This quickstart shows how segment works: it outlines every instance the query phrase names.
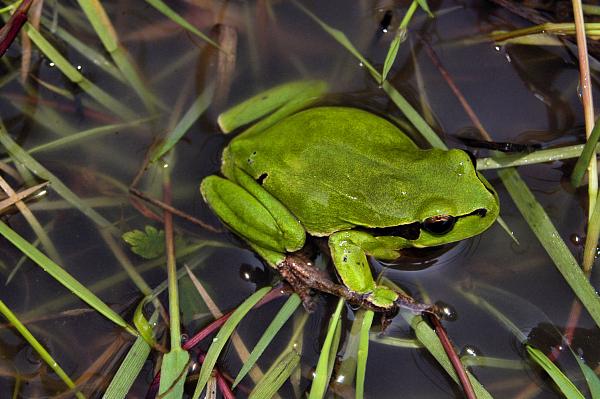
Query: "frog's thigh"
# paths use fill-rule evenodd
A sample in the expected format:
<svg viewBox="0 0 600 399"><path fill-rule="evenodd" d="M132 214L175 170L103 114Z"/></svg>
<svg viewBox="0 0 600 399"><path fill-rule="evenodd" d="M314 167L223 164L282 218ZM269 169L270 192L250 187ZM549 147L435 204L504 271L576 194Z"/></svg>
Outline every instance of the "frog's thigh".
<svg viewBox="0 0 600 399"><path fill-rule="evenodd" d="M399 295L393 291L383 286L377 285L373 279L368 261L365 253L378 245L376 238L365 232L355 231L343 231L332 234L329 239L329 245L334 264L341 279L346 286L355 292L369 294L367 300L381 307L391 307Z"/></svg>
<svg viewBox="0 0 600 399"><path fill-rule="evenodd" d="M292 216L282 218L280 208L273 212L251 193L243 187L229 180L216 176L209 176L202 181L200 189L203 198L219 218L234 232L249 242L249 244L271 263L275 253L281 254L286 252L298 250L303 246L305 235L303 228ZM292 227L288 225L291 219Z"/></svg>

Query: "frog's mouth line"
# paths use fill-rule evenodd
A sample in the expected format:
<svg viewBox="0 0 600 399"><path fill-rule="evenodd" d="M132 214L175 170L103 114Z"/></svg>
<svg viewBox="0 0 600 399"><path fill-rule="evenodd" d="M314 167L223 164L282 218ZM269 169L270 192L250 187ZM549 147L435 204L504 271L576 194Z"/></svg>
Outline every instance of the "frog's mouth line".
<svg viewBox="0 0 600 399"><path fill-rule="evenodd" d="M385 236L401 237L413 241L419 239L421 232L424 228L422 222L415 222L405 225L380 228L358 228L358 230L364 231L376 237ZM459 219L471 216L476 216L485 217L487 213L487 209L478 209L470 213L454 217L457 223ZM444 236L453 230L437 235ZM427 233L431 234L433 233L429 232Z"/></svg>

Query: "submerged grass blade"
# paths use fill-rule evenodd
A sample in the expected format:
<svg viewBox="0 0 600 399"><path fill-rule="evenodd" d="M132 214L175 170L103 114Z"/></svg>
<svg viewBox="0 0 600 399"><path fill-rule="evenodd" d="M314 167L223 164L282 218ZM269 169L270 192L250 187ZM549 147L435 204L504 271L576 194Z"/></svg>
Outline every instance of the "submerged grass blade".
<svg viewBox="0 0 600 399"><path fill-rule="evenodd" d="M268 346L272 340L287 321L292 314L296 311L301 302L300 297L296 294L292 294L277 314L265 331L245 362L232 385L232 388L235 388L252 367Z"/></svg>
<svg viewBox="0 0 600 399"><path fill-rule="evenodd" d="M329 381L329 377L328 369L331 361L330 357L332 352L335 354L337 351L337 346L333 348L335 333L341 317L341 313L345 302L341 297L338 301L336 309L330 318L328 330L325 340L321 348L320 354L314 376L309 396L309 399L320 399L324 397Z"/></svg>
<svg viewBox="0 0 600 399"><path fill-rule="evenodd" d="M191 24L183 18L172 9L165 3L161 0L146 0L147 3L151 5L157 10L185 29L192 33L196 35L200 38L216 48L220 49L219 45L212 40L206 35L197 29Z"/></svg>
<svg viewBox="0 0 600 399"><path fill-rule="evenodd" d="M132 334L138 336L137 332L123 319L89 290L75 279L63 269L4 223L0 220L0 234L49 274L57 281L91 307L116 324L122 327Z"/></svg>
<svg viewBox="0 0 600 399"><path fill-rule="evenodd" d="M592 399L600 399L600 379L598 375L576 354L572 353L574 357L578 363L586 381Z"/></svg>
<svg viewBox="0 0 600 399"><path fill-rule="evenodd" d="M140 126L154 119L155 118L140 118L129 122L104 125L85 130L42 144L36 146L28 149L27 152L30 154L61 148L61 149L67 146L80 143L83 140L100 137L107 134L115 133L121 131L129 131L125 128Z"/></svg>
<svg viewBox="0 0 600 399"><path fill-rule="evenodd" d="M101 41L105 49L111 56L122 74L141 99L148 110L153 111L153 104L159 104L158 99L151 93L142 80L127 51L121 46L115 30L108 16L99 0L78 0L79 4Z"/></svg>
<svg viewBox="0 0 600 399"><path fill-rule="evenodd" d="M546 213L514 168L498 170L499 175L522 215L555 264L557 268L587 310L598 326L600 326L600 299L579 266Z"/></svg>
<svg viewBox="0 0 600 399"><path fill-rule="evenodd" d="M578 159L571 176L571 184L575 187L579 187L584 176L590 163L592 156L595 156L595 152L600 136L600 118L597 118L594 127L591 132L590 137L588 138L580 157Z"/></svg>
<svg viewBox="0 0 600 399"><path fill-rule="evenodd" d="M42 17L42 22L45 27L53 32L53 34L62 39L83 56L93 63L95 65L117 80L121 82L125 83L125 79L115 65L111 62L102 54L86 44L66 30L57 25L55 28L51 28L52 22L49 18Z"/></svg>
<svg viewBox="0 0 600 399"><path fill-rule="evenodd" d="M34 28L31 24L27 23L23 26L25 31L34 43L56 66L66 77L74 83L80 86L81 89L105 108L125 120L135 119L136 115L130 108L94 84L86 78L73 66L68 61L62 54L43 37L41 33Z"/></svg>
<svg viewBox="0 0 600 399"><path fill-rule="evenodd" d="M359 343L357 355L356 387L356 399L362 399L364 396L364 386L368 353L370 329L373 321L374 313L372 310L365 310L361 326Z"/></svg>
<svg viewBox="0 0 600 399"><path fill-rule="evenodd" d="M249 396L249 399L269 399L273 398L281 386L285 383L292 373L300 364L300 355L294 350L289 350L287 354L272 366L261 380L255 386Z"/></svg>
<svg viewBox="0 0 600 399"><path fill-rule="evenodd" d="M0 300L0 312L15 328L21 335L31 346L36 351L40 357L57 375L70 389L76 389L76 385L53 358L50 354L42 345L20 321L16 315L6 306L4 302ZM78 399L85 399L85 396L81 392L77 391L75 395Z"/></svg>
<svg viewBox="0 0 600 399"><path fill-rule="evenodd" d="M3 145L13 159L18 162L24 165L32 172L41 179L49 181L52 187L58 194L97 224L100 228L105 229L115 236L119 236L119 231L112 224L96 211L85 203L55 176L51 173L24 150L10 137L3 123L0 120L0 144Z"/></svg>
<svg viewBox="0 0 600 399"><path fill-rule="evenodd" d="M417 338L429 352L444 369L449 376L458 384L458 378L454 369L435 332L421 316L417 316L402 314L406 321L410 324L414 331ZM491 395L468 370L467 374L478 399L492 399Z"/></svg>
<svg viewBox="0 0 600 399"><path fill-rule="evenodd" d="M532 360L546 371L546 372L552 379L567 399L584 399L585 397L569 379L562 372L543 352L529 345L526 345L526 349L528 354Z"/></svg>
<svg viewBox="0 0 600 399"><path fill-rule="evenodd" d="M153 163L169 151L175 146L180 139L198 119L210 105L213 95L214 89L214 85L211 85L204 89L201 95L193 102L191 106L173 130L168 133L161 145L154 150L150 158Z"/></svg>
<svg viewBox="0 0 600 399"><path fill-rule="evenodd" d="M256 303L270 291L271 287L266 286L254 293L240 305L236 309L230 317L221 328L210 347L207 353L201 369L196 388L193 395L193 399L198 399L208 380L219 356L221 352L234 330L237 326Z"/></svg>

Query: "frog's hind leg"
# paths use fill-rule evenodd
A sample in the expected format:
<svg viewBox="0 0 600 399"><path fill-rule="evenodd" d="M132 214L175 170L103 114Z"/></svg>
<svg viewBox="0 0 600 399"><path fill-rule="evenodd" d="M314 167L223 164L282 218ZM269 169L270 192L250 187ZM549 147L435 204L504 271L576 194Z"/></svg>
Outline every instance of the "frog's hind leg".
<svg viewBox="0 0 600 399"><path fill-rule="evenodd" d="M305 244L305 231L297 219L284 206L243 171L238 171L236 175L236 182L216 176L208 176L201 182L200 191L205 201L219 218L235 233L245 240L273 267L282 262L286 253L298 250Z"/></svg>

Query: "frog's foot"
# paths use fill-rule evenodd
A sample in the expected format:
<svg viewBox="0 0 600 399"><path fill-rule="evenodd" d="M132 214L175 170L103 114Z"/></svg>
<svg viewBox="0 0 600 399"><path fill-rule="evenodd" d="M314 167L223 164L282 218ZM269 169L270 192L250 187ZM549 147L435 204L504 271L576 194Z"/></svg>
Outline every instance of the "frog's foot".
<svg viewBox="0 0 600 399"><path fill-rule="evenodd" d="M395 315L399 308L406 308L417 313L428 310L431 306L418 303L409 296L397 293L391 289L381 286L376 287L373 292L361 293L350 290L346 286L332 282L326 273L316 268L307 260L296 254L289 254L282 262L277 265L277 269L282 276L294 289L300 296L307 307L306 296L310 289L331 294L345 299L351 304L391 316ZM311 299L309 307L315 303Z"/></svg>
<svg viewBox="0 0 600 399"><path fill-rule="evenodd" d="M289 268L283 267L283 263L282 265L278 266L278 270L283 279L287 282L293 291L301 298L303 306L307 312L311 313L316 309L316 304L314 298L311 294L311 288L304 284Z"/></svg>

